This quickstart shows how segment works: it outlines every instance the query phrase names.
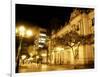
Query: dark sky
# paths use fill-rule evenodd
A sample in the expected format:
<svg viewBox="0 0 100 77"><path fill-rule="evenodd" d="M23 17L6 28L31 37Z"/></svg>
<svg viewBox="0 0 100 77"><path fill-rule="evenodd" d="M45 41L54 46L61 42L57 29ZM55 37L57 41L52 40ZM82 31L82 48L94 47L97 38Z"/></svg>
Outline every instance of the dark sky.
<svg viewBox="0 0 100 77"><path fill-rule="evenodd" d="M50 6L45 6L41 5L43 6L37 5L27 5L23 4L25 5L21 4L16 4L16 23L23 21L24 22L28 22L32 24L38 25L38 26L43 28L50 29L55 28L53 29L58 28L62 25L62 27L65 23L65 21L68 21L70 16L70 14L72 10L73 9L68 7L64 7Z"/></svg>

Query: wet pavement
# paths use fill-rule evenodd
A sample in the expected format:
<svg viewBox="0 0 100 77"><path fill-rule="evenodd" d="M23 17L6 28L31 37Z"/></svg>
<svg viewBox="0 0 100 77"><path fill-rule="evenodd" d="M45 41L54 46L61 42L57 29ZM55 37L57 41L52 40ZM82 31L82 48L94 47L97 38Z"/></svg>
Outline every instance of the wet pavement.
<svg viewBox="0 0 100 77"><path fill-rule="evenodd" d="M54 71L67 70L72 70L83 69L87 69L92 68L94 67L89 67L89 64L88 66L86 65L61 65L57 64L59 65L56 65L52 64L54 65L46 64L39 64L33 63L31 64L24 64L19 67L19 71L20 73L31 72L37 72L50 71Z"/></svg>

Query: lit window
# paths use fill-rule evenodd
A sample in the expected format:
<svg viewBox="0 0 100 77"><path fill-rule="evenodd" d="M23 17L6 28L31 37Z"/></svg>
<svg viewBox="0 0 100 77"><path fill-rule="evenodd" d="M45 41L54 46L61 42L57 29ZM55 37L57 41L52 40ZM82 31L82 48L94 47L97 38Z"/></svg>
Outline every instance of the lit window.
<svg viewBox="0 0 100 77"><path fill-rule="evenodd" d="M46 36L46 34L41 33L40 36Z"/></svg>

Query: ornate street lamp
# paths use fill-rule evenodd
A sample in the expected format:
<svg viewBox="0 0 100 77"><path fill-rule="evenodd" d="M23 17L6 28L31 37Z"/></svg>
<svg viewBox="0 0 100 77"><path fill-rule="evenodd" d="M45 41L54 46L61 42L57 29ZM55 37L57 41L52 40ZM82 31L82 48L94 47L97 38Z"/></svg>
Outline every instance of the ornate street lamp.
<svg viewBox="0 0 100 77"><path fill-rule="evenodd" d="M29 37L33 35L31 30L26 30L26 29L23 25L17 28L16 29L16 33L20 38L20 43L18 49L18 51L16 61L17 65L16 63L16 71L18 74L19 70L19 64L20 54L22 47L21 49L22 45L22 41L26 34L28 38Z"/></svg>

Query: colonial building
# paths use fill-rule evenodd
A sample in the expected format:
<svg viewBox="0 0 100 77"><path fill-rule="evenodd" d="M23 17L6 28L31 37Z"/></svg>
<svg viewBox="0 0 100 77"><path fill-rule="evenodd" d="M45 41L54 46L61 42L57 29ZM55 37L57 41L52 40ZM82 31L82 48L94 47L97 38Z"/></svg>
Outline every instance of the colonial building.
<svg viewBox="0 0 100 77"><path fill-rule="evenodd" d="M70 18L69 23L65 24L66 25L55 34L52 35L52 39L59 37L63 37L66 33L68 33L72 31L74 31L78 33L80 35L86 36L90 34L94 34L94 11L93 9L83 10L79 9L75 9L71 14ZM59 46L55 48L56 47L52 47L51 46L52 50L57 50L57 52L52 52L51 59L52 57L52 59L51 63L53 64L57 63L60 64L58 63L65 64L88 64L92 62L93 64L94 60L94 44L89 44L91 45L85 44L87 45L80 45L79 47L78 58L75 62L74 56L73 58L73 54L71 48L64 48L66 47L61 48L61 46ZM76 47L74 47L74 49L75 51Z"/></svg>

